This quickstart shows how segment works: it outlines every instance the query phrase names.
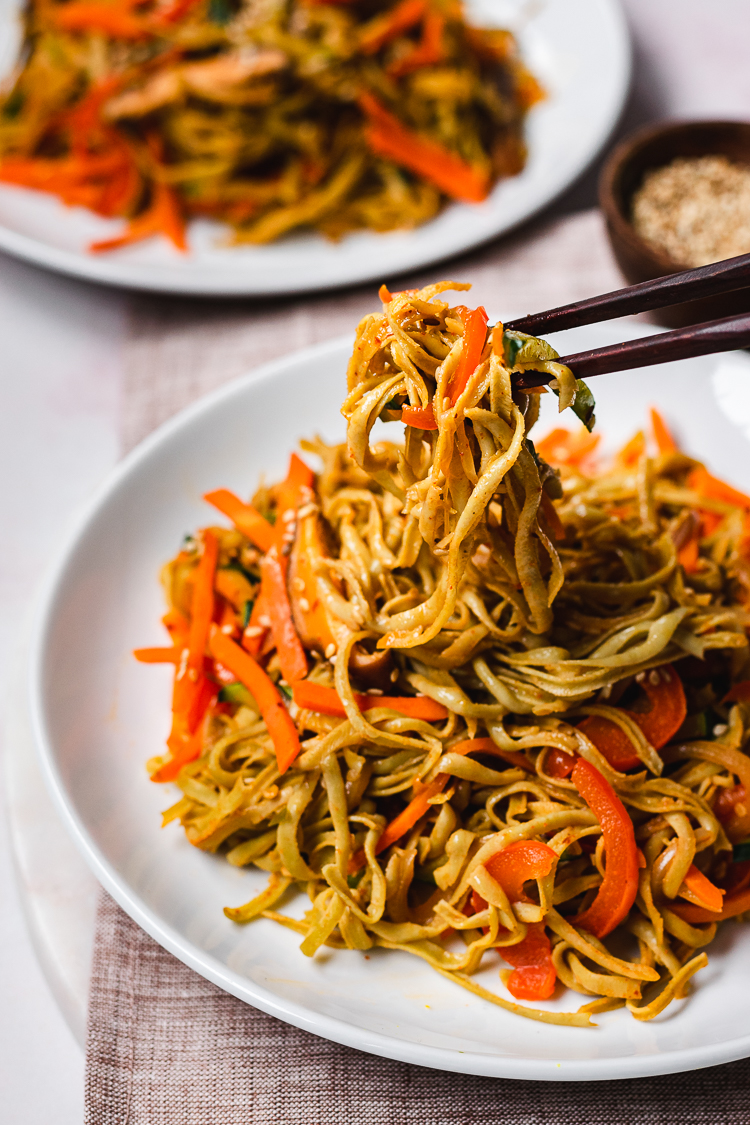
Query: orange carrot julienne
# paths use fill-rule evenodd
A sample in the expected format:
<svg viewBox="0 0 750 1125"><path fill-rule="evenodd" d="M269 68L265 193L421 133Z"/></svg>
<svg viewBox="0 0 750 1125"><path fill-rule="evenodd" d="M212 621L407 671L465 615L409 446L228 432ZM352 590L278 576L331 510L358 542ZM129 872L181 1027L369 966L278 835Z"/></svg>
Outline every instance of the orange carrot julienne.
<svg viewBox="0 0 750 1125"><path fill-rule="evenodd" d="M375 853L379 854L398 840L407 832L426 814L430 807L429 800L440 793L450 777L446 774L439 774L432 782L425 786L421 790L393 821L386 826L375 847ZM354 874L366 864L365 850L361 849L350 857L348 868L350 874Z"/></svg>
<svg viewBox="0 0 750 1125"><path fill-rule="evenodd" d="M152 646L148 647L137 648L133 650L133 655L138 662L149 664L169 663L178 664L181 658L182 650L179 646L161 647Z"/></svg>
<svg viewBox="0 0 750 1125"><path fill-rule="evenodd" d="M152 33L144 20L128 12L123 11L114 6L82 0L72 0L64 5L58 5L50 11L50 17L54 26L61 30L71 32L99 32L121 39L141 39L149 37Z"/></svg>
<svg viewBox="0 0 750 1125"><path fill-rule="evenodd" d="M720 913L723 908L725 891L716 886L692 863L677 894L685 897L697 905L715 913Z"/></svg>
<svg viewBox="0 0 750 1125"><path fill-rule="evenodd" d="M443 42L443 33L445 25L445 18L443 14L430 9L425 15L421 42L408 54L397 60L388 67L387 72L390 77L399 78L420 68L440 63L445 57Z"/></svg>
<svg viewBox="0 0 750 1125"><path fill-rule="evenodd" d="M488 317L485 309L481 306L472 310L462 308L462 316L464 327L463 348L459 362L452 379L449 392L452 404L456 403L463 392L471 376L479 364L486 340Z"/></svg>
<svg viewBox="0 0 750 1125"><path fill-rule="evenodd" d="M355 699L360 710L365 711L375 708L387 708L409 717L426 721L437 721L448 717L448 711L443 705L426 697L400 697L380 696L355 693ZM299 680L292 687L294 700L299 706L311 711L336 717L347 717L344 705L335 689L305 680Z"/></svg>
<svg viewBox="0 0 750 1125"><path fill-rule="evenodd" d="M425 430L438 430L438 425L435 418L432 402L427 407L423 408L408 406L403 406L401 419L405 424L414 428Z"/></svg>
<svg viewBox="0 0 750 1125"><path fill-rule="evenodd" d="M183 252L187 250L185 235L185 221L175 192L168 184L155 182L152 189L153 193L150 205L143 213L130 220L127 229L123 235L95 242L90 245L91 252L102 252L121 248L132 243L158 235L166 236L177 249Z"/></svg>
<svg viewBox="0 0 750 1125"><path fill-rule="evenodd" d="M226 668L230 670L251 693L257 703L274 745L279 770L283 774L298 756L300 749L299 736L294 723L290 716L274 683L260 665L238 644L214 627L211 633L209 644L213 656Z"/></svg>
<svg viewBox="0 0 750 1125"><path fill-rule="evenodd" d="M287 559L280 560L275 546L261 561L261 572L271 625L271 629L280 662L282 674L289 684L293 684L307 675L308 667L307 659L293 621L286 583Z"/></svg>
<svg viewBox="0 0 750 1125"><path fill-rule="evenodd" d="M364 27L360 33L359 42L360 50L367 54L376 53L380 48L403 32L408 30L421 20L425 12L425 0L401 0L395 7L372 20L369 25Z"/></svg>
<svg viewBox="0 0 750 1125"><path fill-rule="evenodd" d="M191 604L190 626L187 640L185 660L178 665L173 701L173 728L171 737L180 738L195 731L197 701L202 698L205 677L203 667L209 632L214 610L214 578L218 556L218 539L212 531L206 530L203 534L203 553L195 572Z"/></svg>
<svg viewBox="0 0 750 1125"><path fill-rule="evenodd" d="M463 740L447 748L446 753L456 753L464 755L475 753L486 753L502 759L512 766L522 769L527 772L534 773L534 768L522 754L518 752L504 750L498 747L490 737Z"/></svg>
<svg viewBox="0 0 750 1125"><path fill-rule="evenodd" d="M750 508L750 497L708 473L704 466L693 470L688 477L688 487L694 490L704 497L718 500L744 508Z"/></svg>
<svg viewBox="0 0 750 1125"><path fill-rule="evenodd" d="M673 453L677 451L678 447L659 411L652 407L650 411L653 434L660 453L665 454Z"/></svg>
<svg viewBox="0 0 750 1125"><path fill-rule="evenodd" d="M480 202L488 196L490 186L489 177L440 144L409 129L369 92L362 92L358 98L360 107L368 119L365 135L368 146L375 153L393 161L427 179L451 197L471 202Z"/></svg>
<svg viewBox="0 0 750 1125"><path fill-rule="evenodd" d="M441 773L429 784L422 787L409 804L386 826L375 848L376 854L379 854L409 831L429 809L429 800L444 790L450 775ZM489 737L464 740L448 748L447 752L465 755L480 752L489 753L502 758L510 764L533 773L533 769L521 754L501 750ZM354 873L366 863L365 850L361 849L350 858L349 872Z"/></svg>
<svg viewBox="0 0 750 1125"><path fill-rule="evenodd" d="M228 489L219 489L204 494L203 499L229 518L241 532L255 544L264 553L269 551L275 540L274 526L267 520L252 505L245 503Z"/></svg>

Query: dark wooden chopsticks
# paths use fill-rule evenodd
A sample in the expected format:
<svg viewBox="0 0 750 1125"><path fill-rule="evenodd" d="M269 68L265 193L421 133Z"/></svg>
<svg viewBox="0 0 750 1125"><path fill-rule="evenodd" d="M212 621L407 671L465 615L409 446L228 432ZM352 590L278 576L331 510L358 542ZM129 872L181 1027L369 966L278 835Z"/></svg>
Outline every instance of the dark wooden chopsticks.
<svg viewBox="0 0 750 1125"><path fill-rule="evenodd" d="M586 379L596 375L611 373L715 353L750 347L750 313L739 316L707 322L685 328L561 357L559 362L570 368L576 378ZM521 390L548 384L553 377L545 373L529 370L513 375L513 382Z"/></svg>
<svg viewBox="0 0 750 1125"><path fill-rule="evenodd" d="M750 253L716 263L634 285L571 304L517 319L505 325L506 330L538 335L563 330L683 303L690 300L727 293L750 286Z"/></svg>
<svg viewBox="0 0 750 1125"><path fill-rule="evenodd" d="M567 329L681 303L685 301L730 292L750 286L750 253L707 266L639 284L582 301L515 320L505 325L506 331L518 331L534 335ZM562 357L560 362L568 366L576 377L584 379L597 375L664 363L720 352L750 347L750 313L747 313ZM514 383L521 389L540 386L550 382L553 377L545 373L529 370L514 375Z"/></svg>

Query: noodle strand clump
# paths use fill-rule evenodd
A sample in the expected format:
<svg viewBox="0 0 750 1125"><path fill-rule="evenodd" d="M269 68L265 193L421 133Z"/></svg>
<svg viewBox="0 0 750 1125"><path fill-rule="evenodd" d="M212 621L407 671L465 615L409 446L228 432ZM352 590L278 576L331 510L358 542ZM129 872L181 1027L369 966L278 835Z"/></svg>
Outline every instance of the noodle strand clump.
<svg viewBox="0 0 750 1125"><path fill-rule="evenodd" d="M746 633L750 619L750 501L678 450L661 417L653 413L653 439L641 431L605 467L596 461L596 439L587 428L555 430L533 446L540 395L516 390L512 374L531 368L552 372L560 402L593 426L593 401L545 342L488 327L485 310L450 304L444 294L468 287L448 282L394 295L382 288L383 308L360 323L347 375L347 445L303 442L322 465L317 476L295 454L285 481L259 490L249 504L222 489L206 497L234 526L205 528L164 568L170 648L138 650L139 658L176 664L169 755L149 763L153 780L174 781L183 794L163 821L180 820L191 844L269 873L268 887L246 904L225 910L234 922L270 918L300 934L302 952L310 957L322 946L365 951L375 947L408 951L474 994L531 1019L586 1027L592 1014L623 1006L644 1021L687 994L721 920L750 911L750 671ZM558 983L588 998L577 1013L527 1006L551 998ZM496 964L513 1000L479 985L473 975ZM379 439L376 422L405 422L402 445ZM310 908L300 917L281 910L295 889L307 892Z"/></svg>

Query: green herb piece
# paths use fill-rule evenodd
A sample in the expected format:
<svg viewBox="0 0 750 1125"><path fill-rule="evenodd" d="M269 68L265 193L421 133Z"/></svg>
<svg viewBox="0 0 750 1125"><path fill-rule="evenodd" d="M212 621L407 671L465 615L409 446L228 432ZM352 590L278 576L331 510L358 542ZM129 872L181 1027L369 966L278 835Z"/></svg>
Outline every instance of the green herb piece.
<svg viewBox="0 0 750 1125"><path fill-rule="evenodd" d="M522 348L524 341L520 336L504 331L503 336L503 340L506 364L509 368L515 365L518 353Z"/></svg>
<svg viewBox="0 0 750 1125"><path fill-rule="evenodd" d="M8 118L13 119L17 117L25 104L26 96L20 89L15 88L8 97L3 107L3 115Z"/></svg>
<svg viewBox="0 0 750 1125"><path fill-rule="evenodd" d="M596 423L595 410L595 399L588 385L583 380L579 379L576 382L576 396L572 408L573 412L581 421L590 433L593 429Z"/></svg>
<svg viewBox="0 0 750 1125"><path fill-rule="evenodd" d="M232 17L233 13L233 7L229 0L210 0L208 8L208 17L210 21L221 26L227 24Z"/></svg>
<svg viewBox="0 0 750 1125"><path fill-rule="evenodd" d="M255 707L255 702L253 697L247 688L241 682L235 682L230 684L226 684L221 688L218 698L220 702L249 705Z"/></svg>
<svg viewBox="0 0 750 1125"><path fill-rule="evenodd" d="M244 603L242 611L241 626L243 630L246 629L249 623L255 600L247 599Z"/></svg>
<svg viewBox="0 0 750 1125"><path fill-rule="evenodd" d="M750 860L750 840L746 840L734 846L733 853L733 861L738 862Z"/></svg>
<svg viewBox="0 0 750 1125"><path fill-rule="evenodd" d="M347 876L347 883L350 888L356 888L361 881L366 871L366 867L355 873Z"/></svg>
<svg viewBox="0 0 750 1125"><path fill-rule="evenodd" d="M276 685L282 693L288 700L292 700L293 694L291 689L288 684L278 682Z"/></svg>

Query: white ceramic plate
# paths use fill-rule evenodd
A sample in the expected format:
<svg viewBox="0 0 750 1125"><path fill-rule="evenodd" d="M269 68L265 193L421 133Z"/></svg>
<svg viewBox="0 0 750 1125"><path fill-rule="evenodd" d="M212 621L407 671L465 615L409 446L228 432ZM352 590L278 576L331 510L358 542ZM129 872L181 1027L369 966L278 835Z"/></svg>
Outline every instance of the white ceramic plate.
<svg viewBox="0 0 750 1125"><path fill-rule="evenodd" d="M45 773L71 832L98 878L131 916L177 957L230 993L292 1024L363 1050L430 1067L494 1076L555 1080L627 1078L710 1065L750 1055L750 936L739 926L726 926L710 952L710 966L698 975L695 994L652 1023L640 1024L623 1011L603 1015L596 1031L547 1026L509 1015L446 981L418 960L400 952L321 952L311 961L298 952L299 937L265 919L240 928L223 917L222 906L244 903L265 884L265 873L235 868L188 845L178 825L161 831L159 811L173 802L175 790L150 783L143 763L162 748L169 724L170 670L138 665L129 654L137 644L161 643L162 598L156 574L187 532L213 518L200 494L220 485L247 495L263 472L278 479L299 436L318 432L330 440L344 436L339 412L349 341L334 341L267 366L194 405L156 432L124 461L99 492L60 557L45 591L32 649L31 709ZM658 403L686 449L704 455L716 472L742 487L750 487L750 359L742 353L596 379L599 425L610 442L621 442L643 423L648 405ZM558 347L576 350L643 334L643 327L622 324L570 332ZM569 994L550 1004L558 1009L575 1010L581 997ZM504 995L495 969L479 978ZM555 414L547 414L542 430L555 423Z"/></svg>
<svg viewBox="0 0 750 1125"><path fill-rule="evenodd" d="M546 205L579 175L605 143L619 115L629 85L630 53L627 29L617 0L468 0L473 22L518 28L524 56L551 96L531 112L527 126L530 157L522 174L499 184L485 203L477 205L455 204L417 230L381 234L361 232L334 243L312 233L292 236L270 246L222 247L225 229L207 221L194 221L189 232L190 254L182 255L161 238L154 239L107 254L91 255L86 248L94 240L111 237L122 229L122 223L102 219L80 208L68 209L53 196L9 185L0 185L0 249L48 268L103 283L149 290L207 295L263 295L311 291L390 277L452 256L507 231ZM20 0L0 0L0 74L12 71L19 45L17 15Z"/></svg>

